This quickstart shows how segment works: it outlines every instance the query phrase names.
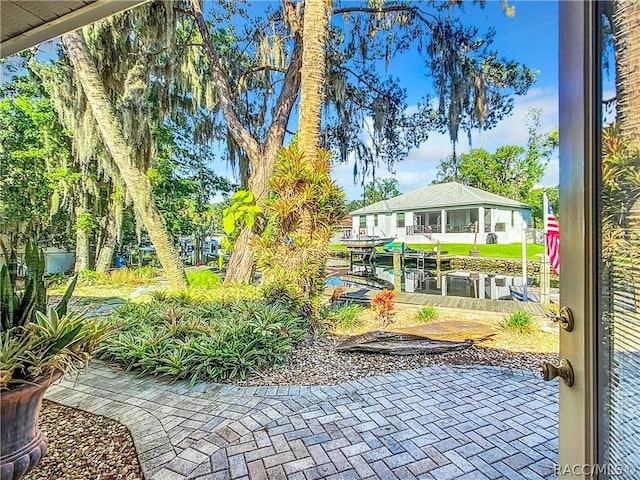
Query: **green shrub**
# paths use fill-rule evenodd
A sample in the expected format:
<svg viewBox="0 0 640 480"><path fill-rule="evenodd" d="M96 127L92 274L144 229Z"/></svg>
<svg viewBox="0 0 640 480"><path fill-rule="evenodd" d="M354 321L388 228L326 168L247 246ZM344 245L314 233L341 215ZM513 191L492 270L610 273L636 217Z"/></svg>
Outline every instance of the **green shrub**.
<svg viewBox="0 0 640 480"><path fill-rule="evenodd" d="M210 289L221 284L222 280L220 276L210 270L199 270L197 271L191 271L187 273L187 277L190 287L194 289Z"/></svg>
<svg viewBox="0 0 640 480"><path fill-rule="evenodd" d="M529 313L524 310L519 310L512 313L507 317L503 323L503 327L508 330L511 330L520 333L527 333L531 331L532 327L533 318Z"/></svg>
<svg viewBox="0 0 640 480"><path fill-rule="evenodd" d="M133 285L135 286L152 284L158 276L158 269L151 266L143 266L134 268L130 267L126 267L112 270L107 274L107 282L112 285Z"/></svg>
<svg viewBox="0 0 640 480"><path fill-rule="evenodd" d="M119 327L119 331L105 342L102 358L119 363L128 370L135 369L151 375L165 375L178 379L220 381L239 377L244 378L248 373L255 372L283 359L284 355L307 331L306 321L278 302L254 296L256 290L249 288L231 287L236 297L212 300L204 296L198 297L197 301L185 301L191 298L188 292L169 293L164 292L156 297L155 301L144 304L126 304L115 311L107 321ZM240 298L239 291L246 291L249 298ZM226 286L213 291L228 290Z"/></svg>
<svg viewBox="0 0 640 480"><path fill-rule="evenodd" d="M347 304L339 307L331 312L336 320L335 322L336 326L345 329L353 328L359 326L362 322L360 315L361 312L365 310L362 306L354 304Z"/></svg>
<svg viewBox="0 0 640 480"><path fill-rule="evenodd" d="M158 275L158 270L150 266L144 266L142 267L126 267L112 270L107 273L101 273L90 270L84 270L78 273L78 285L125 285L136 286L153 284Z"/></svg>
<svg viewBox="0 0 640 480"><path fill-rule="evenodd" d="M418 310L416 316L419 320L424 321L429 321L433 320L438 317L438 312L436 308L432 305L426 305Z"/></svg>
<svg viewBox="0 0 640 480"><path fill-rule="evenodd" d="M78 285L90 285L105 284L105 274L102 274L95 271L89 270L81 270L78 274Z"/></svg>

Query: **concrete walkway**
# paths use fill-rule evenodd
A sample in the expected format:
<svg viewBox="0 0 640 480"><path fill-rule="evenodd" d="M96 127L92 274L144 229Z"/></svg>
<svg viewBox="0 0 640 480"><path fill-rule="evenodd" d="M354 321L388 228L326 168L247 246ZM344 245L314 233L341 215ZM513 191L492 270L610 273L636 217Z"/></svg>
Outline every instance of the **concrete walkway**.
<svg viewBox="0 0 640 480"><path fill-rule="evenodd" d="M100 362L93 362L88 373L80 377L79 381L66 380L48 390L48 399L112 418L126 425L132 433L146 480L219 479L285 479L294 480L331 479L522 479L532 480L552 477L553 466L557 461L557 384L543 382L531 374L494 367L470 366L432 367L357 380L335 386L246 387L201 383L190 389L184 382L170 383L117 370Z"/></svg>

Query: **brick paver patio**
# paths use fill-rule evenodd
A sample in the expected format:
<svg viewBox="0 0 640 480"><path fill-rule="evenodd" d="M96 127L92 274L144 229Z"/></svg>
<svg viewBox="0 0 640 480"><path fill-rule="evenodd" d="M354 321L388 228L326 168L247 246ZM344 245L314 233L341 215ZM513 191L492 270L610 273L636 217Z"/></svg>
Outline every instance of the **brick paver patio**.
<svg viewBox="0 0 640 480"><path fill-rule="evenodd" d="M481 366L453 366L433 367L361 379L335 386L301 387L246 387L201 383L190 389L184 382L170 383L117 370L99 362L93 362L89 371L76 382L66 380L48 390L47 399L113 418L128 426L132 433L146 480L219 479L284 479L297 480L328 479L527 479L551 478L557 458L557 384L543 382L531 373Z"/></svg>

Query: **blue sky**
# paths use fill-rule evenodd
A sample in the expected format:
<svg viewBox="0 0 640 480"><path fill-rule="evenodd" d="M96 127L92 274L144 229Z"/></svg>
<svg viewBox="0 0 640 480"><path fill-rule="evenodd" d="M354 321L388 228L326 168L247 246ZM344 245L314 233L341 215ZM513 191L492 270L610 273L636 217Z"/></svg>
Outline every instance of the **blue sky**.
<svg viewBox="0 0 640 480"><path fill-rule="evenodd" d="M504 15L500 1L488 1L483 9L468 2L460 13L465 24L478 26L480 34L492 26L497 30L493 47L504 57L518 61L540 72L537 80L526 96L515 97L515 107L511 116L502 120L493 130L473 133L472 138L472 147L482 147L491 151L504 144L526 145L527 129L524 123L524 116L530 108L540 108L544 111L541 120L541 131L547 131L558 127L558 3L549 1L509 1L509 5L515 6L517 12L512 19ZM400 191L404 193L428 184L435 178L435 171L441 159L451 154L451 145L446 134L432 134L422 146L411 151L405 160L396 164L392 173L383 168L376 172L377 177L395 177L399 183ZM408 94L409 108L416 103L432 83L421 74L411 74L415 60L411 55L406 55L391 65L391 73L401 78ZM348 198L359 198L362 193L362 187L353 183L352 164L335 165L333 176L337 183L345 189ZM553 158L540 185L549 186L558 185L558 160ZM460 153L470 150L465 134L456 149Z"/></svg>
<svg viewBox="0 0 640 480"><path fill-rule="evenodd" d="M518 61L539 72L537 80L526 96L515 97L515 107L511 116L504 119L493 130L473 133L471 146L485 148L491 151L505 144L526 145L527 131L523 118L530 108L542 108L541 131L547 131L558 127L558 1L535 1L509 0L509 5L516 8L516 15L512 19L505 16L500 0L488 0L484 8L467 1L463 8L454 10L455 14L461 16L464 24L477 26L481 35L493 26L496 31L493 47L501 56ZM435 171L440 161L451 154L452 148L447 135L433 133L425 143L410 152L407 158L394 166L394 172L387 171L384 167L378 168L376 174L378 178L393 177L398 179L400 191L404 193L428 184L435 178ZM391 61L388 73L400 78L403 86L407 91L410 110L431 88L431 82L416 65L415 54L408 53ZM346 192L349 199L359 198L362 193L362 187L353 183L353 164L337 164L333 170L333 178ZM553 158L541 183L544 187L558 184L558 160ZM280 1L255 1L251 2L251 10L262 10L268 5L280 7ZM220 175L232 176L231 168L221 162L215 168ZM461 135L461 140L457 147L458 154L470 149L465 135ZM43 56L51 56L55 49L55 41L43 47ZM4 72L0 72L0 80L6 80ZM297 123L293 117L290 126ZM293 116L298 115L294 108Z"/></svg>

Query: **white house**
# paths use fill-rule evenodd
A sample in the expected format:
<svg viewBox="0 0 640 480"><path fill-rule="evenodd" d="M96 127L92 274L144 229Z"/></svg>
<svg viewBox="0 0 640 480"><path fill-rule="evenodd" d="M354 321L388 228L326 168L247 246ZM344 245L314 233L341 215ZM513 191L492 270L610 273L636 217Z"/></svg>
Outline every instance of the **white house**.
<svg viewBox="0 0 640 480"><path fill-rule="evenodd" d="M475 228L477 224L477 243L513 243L521 241L523 222L531 226L531 207L520 202L475 188L454 182L430 185L402 195L361 208L350 213L352 220L352 237L365 236L395 237L397 242L416 243L430 243L439 240L444 243L474 243Z"/></svg>

